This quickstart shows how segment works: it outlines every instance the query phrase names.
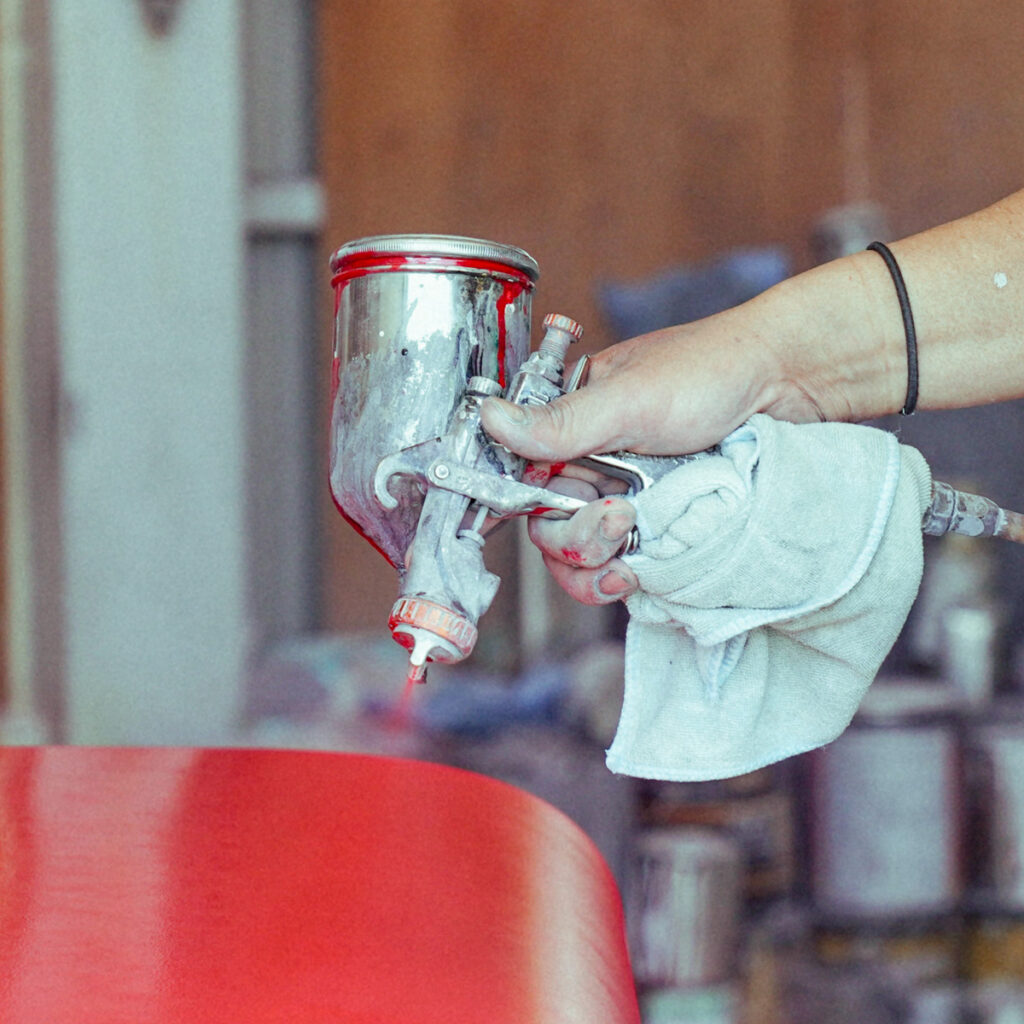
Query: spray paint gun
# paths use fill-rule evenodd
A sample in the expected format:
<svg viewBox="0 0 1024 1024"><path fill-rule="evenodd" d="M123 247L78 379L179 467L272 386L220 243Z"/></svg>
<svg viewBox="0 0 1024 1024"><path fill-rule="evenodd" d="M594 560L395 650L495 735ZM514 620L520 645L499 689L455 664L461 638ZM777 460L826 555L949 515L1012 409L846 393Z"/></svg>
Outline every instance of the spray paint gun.
<svg viewBox="0 0 1024 1024"><path fill-rule="evenodd" d="M410 651L410 681L424 681L429 662L458 662L470 654L477 639L477 622L493 601L500 580L483 565L485 533L494 523L515 515L569 516L585 503L527 482L524 460L485 435L479 413L482 400L494 394L521 405L545 404L585 383L587 357L579 361L571 378L565 381L566 353L583 332L577 322L556 313L544 318L545 334L536 352L529 354L531 295L539 273L536 262L523 250L478 239L433 235L390 235L361 239L342 246L331 259L335 294L335 345L330 482L337 508L391 563L399 575L399 594L388 621L395 639ZM991 502L938 483L922 529L931 535L956 532L1024 541L1024 517L1004 511ZM627 483L627 493L636 493L683 464L708 453L665 458L622 452L578 460ZM623 553L635 551L635 533Z"/></svg>
<svg viewBox="0 0 1024 1024"><path fill-rule="evenodd" d="M495 394L522 405L546 403L583 383L587 359L581 360L572 379L565 381L566 353L583 332L575 321L554 313L544 320L546 332L536 352L528 354L531 295L538 273L536 262L522 250L481 240L450 236L406 235L361 239L342 246L331 259L337 307L330 481L339 511L390 560L399 575L399 594L388 623L396 640L410 651L410 679L423 680L428 662L459 662L474 649L478 620L493 600L500 580L483 565L484 535L498 521L526 513L568 517L584 503L527 482L524 460L489 438L482 429L479 412L482 399ZM623 453L582 459L608 475L622 478L633 494L695 455L670 458Z"/></svg>

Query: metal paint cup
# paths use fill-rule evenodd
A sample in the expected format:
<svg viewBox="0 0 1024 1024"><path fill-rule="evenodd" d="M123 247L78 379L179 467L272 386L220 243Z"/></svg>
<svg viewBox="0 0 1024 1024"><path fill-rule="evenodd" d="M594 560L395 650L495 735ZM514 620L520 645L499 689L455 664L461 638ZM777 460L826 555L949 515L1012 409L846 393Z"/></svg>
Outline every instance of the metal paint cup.
<svg viewBox="0 0 1024 1024"><path fill-rule="evenodd" d="M438 235L388 235L359 239L339 247L331 261L335 299L335 351L332 378L333 402L329 478L333 495L340 512L399 569L415 532L423 497L413 482L402 482L398 508L385 512L373 494L374 473L383 458L444 434L471 377L486 377L505 388L529 353L531 293L538 276L537 263L521 249L478 239Z"/></svg>

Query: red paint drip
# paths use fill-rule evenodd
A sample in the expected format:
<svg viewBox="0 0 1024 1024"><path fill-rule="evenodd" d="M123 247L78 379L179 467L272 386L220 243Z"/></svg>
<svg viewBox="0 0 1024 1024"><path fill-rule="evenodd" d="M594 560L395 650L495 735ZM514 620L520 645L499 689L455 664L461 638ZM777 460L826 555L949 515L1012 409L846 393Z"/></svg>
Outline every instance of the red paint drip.
<svg viewBox="0 0 1024 1024"><path fill-rule="evenodd" d="M561 474L566 467L566 462L555 462L551 464L550 471L550 475L553 476Z"/></svg>
<svg viewBox="0 0 1024 1024"><path fill-rule="evenodd" d="M509 281L504 283L501 295L497 301L498 336L497 343L498 381L502 388L507 387L507 338L506 315L507 309L519 296L523 290L523 285Z"/></svg>
<svg viewBox="0 0 1024 1024"><path fill-rule="evenodd" d="M340 386L340 365L341 361L338 356L334 356L332 361L331 376L331 402L334 403Z"/></svg>

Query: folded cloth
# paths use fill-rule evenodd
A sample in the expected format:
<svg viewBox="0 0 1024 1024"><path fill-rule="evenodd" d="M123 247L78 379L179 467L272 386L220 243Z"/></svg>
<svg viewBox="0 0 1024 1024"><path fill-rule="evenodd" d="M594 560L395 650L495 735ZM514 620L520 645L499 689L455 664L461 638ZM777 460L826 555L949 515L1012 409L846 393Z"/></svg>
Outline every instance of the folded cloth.
<svg viewBox="0 0 1024 1024"><path fill-rule="evenodd" d="M628 600L624 703L616 736L606 755L610 770L639 777L689 781L735 776L829 742L844 730L902 627L920 585L922 566L921 520L930 500L931 474L921 454L882 430L849 424L793 425L758 414L724 441L719 453L681 466L635 497L641 546L628 560L641 586Z"/></svg>

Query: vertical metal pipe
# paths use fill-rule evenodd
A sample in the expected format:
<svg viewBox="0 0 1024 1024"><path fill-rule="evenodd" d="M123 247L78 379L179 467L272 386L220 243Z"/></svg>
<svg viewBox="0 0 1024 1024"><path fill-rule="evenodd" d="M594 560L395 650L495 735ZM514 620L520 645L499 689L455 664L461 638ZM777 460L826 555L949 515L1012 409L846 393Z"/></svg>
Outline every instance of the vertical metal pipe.
<svg viewBox="0 0 1024 1024"><path fill-rule="evenodd" d="M39 671L36 582L38 577L33 522L34 503L31 453L34 430L33 393L28 346L29 301L31 296L29 223L31 219L27 81L30 56L25 23L27 0L0 0L0 177L3 183L0 211L0 261L2 265L3 327L0 339L3 367L2 381L3 495L3 542L5 599L4 644L6 649L7 699L0 721L0 740L5 743L36 742L46 738L46 730L36 710L35 685Z"/></svg>

